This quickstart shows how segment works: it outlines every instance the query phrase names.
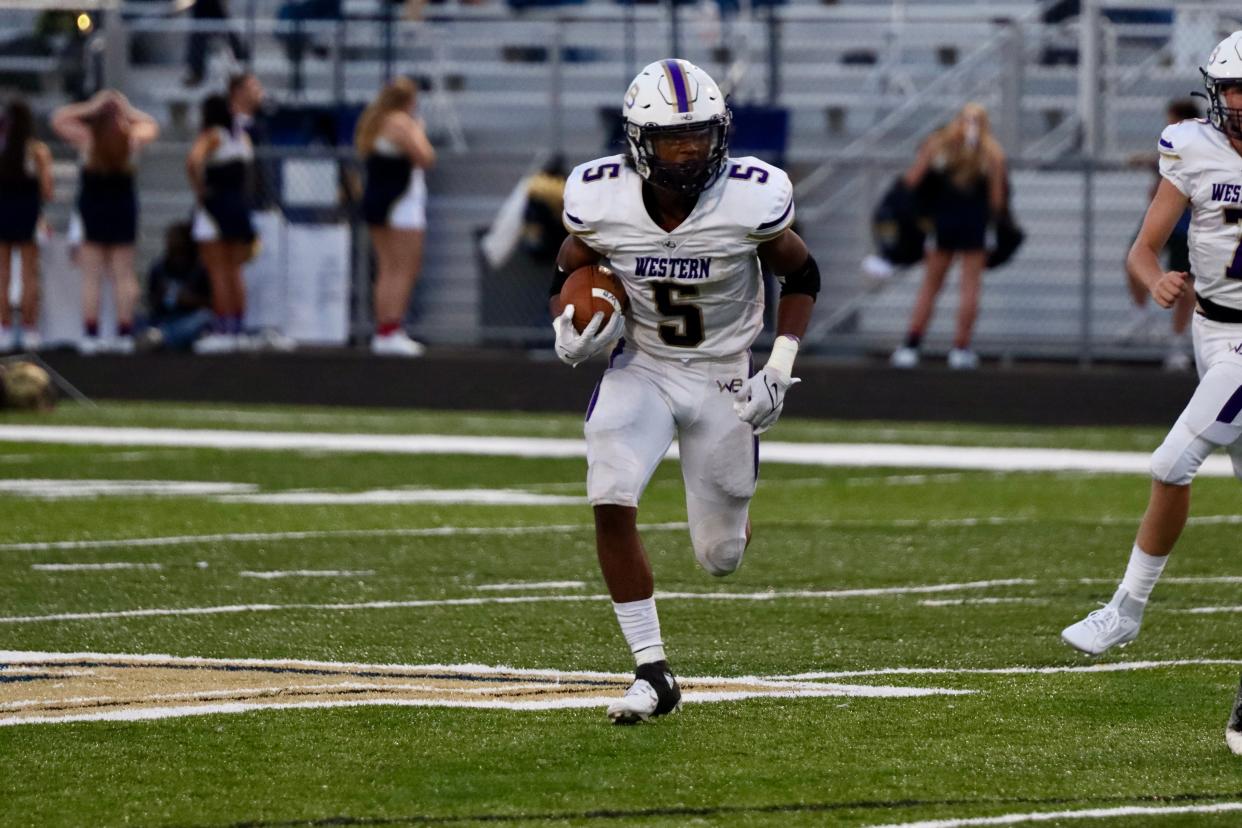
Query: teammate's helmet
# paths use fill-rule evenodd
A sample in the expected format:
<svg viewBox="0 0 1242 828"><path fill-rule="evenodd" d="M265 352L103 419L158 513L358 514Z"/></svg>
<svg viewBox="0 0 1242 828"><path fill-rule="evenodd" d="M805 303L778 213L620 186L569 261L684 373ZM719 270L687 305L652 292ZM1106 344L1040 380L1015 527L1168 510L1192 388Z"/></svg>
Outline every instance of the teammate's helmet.
<svg viewBox="0 0 1242 828"><path fill-rule="evenodd" d="M622 111L629 160L638 174L653 185L688 196L696 196L720 174L727 154L727 135L731 117L719 87L705 71L685 60L667 59L649 64L636 75L625 96ZM688 159L685 149L671 157L661 151L663 143L686 142L701 143L701 150Z"/></svg>
<svg viewBox="0 0 1242 828"><path fill-rule="evenodd" d="M1211 53L1206 67L1200 67L1209 100L1208 119L1215 128L1234 138L1242 139L1242 109L1226 107L1221 94L1224 89L1233 86L1242 85L1242 31L1238 31L1221 41Z"/></svg>

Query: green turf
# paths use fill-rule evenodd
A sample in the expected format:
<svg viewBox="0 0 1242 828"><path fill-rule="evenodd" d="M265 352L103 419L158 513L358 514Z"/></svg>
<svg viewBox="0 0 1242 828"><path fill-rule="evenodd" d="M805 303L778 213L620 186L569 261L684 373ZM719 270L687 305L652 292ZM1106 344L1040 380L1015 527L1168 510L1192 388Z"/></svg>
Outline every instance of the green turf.
<svg viewBox="0 0 1242 828"><path fill-rule="evenodd" d="M1038 811L1242 801L1242 767L1220 738L1239 671L1209 664L1112 673L887 675L840 681L971 690L965 697L767 699L687 706L676 716L639 728L611 728L599 710L523 712L391 707L256 712L129 723L105 722L0 727L0 794L8 823L24 825L456 824L683 825L866 825ZM478 597L480 584L514 581L582 580L574 602L370 609L292 609L214 615L0 623L0 650L89 651L416 664L466 662L574 670L627 671L628 656L599 583L588 506L302 506L225 503L202 497L110 497L52 500L0 495L0 544L210 534L493 527L494 533L440 537L342 535L67 550L0 550L0 617L245 604L342 603ZM1138 475L950 473L915 469L824 469L767 464L753 505L754 541L738 574L718 581L698 570L684 528L652 529L645 536L660 591L775 593L769 601L661 600L661 621L674 666L683 675L765 675L904 667L982 668L1083 665L1058 639L1059 630L1107 597L1124 564L1149 483ZM218 481L253 484L262 490L484 487L581 496L585 461L85 447L0 442L0 478ZM58 424L576 436L578 418L290 409L116 405L97 412L64 407L49 420ZM1167 582L1159 586L1139 642L1102 660L1234 659L1238 616L1185 614L1190 607L1238 604L1236 584ZM1161 436L1153 430L1019 429L788 421L771 438L1149 450ZM1236 523L1190 525L1168 577L1242 575ZM1019 578L1023 583L940 593L817 598L781 597L783 591L914 586ZM645 496L640 521L682 522L685 512L678 469L665 463ZM1194 515L1239 514L1237 481L1207 478L1196 483ZM1112 819L1106 825L1238 825L1242 813ZM372 572L345 579L256 580L238 573L273 569L347 569ZM46 572L32 563L158 562L159 571ZM925 600L981 597L1022 601L934 606Z"/></svg>

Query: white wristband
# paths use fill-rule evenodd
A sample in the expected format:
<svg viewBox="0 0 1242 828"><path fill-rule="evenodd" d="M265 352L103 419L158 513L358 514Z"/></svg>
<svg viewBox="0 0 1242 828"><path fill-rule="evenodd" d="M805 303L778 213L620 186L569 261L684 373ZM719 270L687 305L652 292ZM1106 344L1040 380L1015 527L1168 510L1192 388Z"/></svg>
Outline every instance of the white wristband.
<svg viewBox="0 0 1242 828"><path fill-rule="evenodd" d="M794 336L782 335L775 339L772 347L767 366L787 378L791 378L794 361L799 347L799 342Z"/></svg>

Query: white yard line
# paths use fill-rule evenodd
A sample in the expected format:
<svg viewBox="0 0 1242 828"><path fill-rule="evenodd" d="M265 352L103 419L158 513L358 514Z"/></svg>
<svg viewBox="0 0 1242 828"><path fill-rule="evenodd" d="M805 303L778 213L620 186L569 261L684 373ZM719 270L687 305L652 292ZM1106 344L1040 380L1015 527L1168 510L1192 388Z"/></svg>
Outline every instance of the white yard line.
<svg viewBox="0 0 1242 828"><path fill-rule="evenodd" d="M1013 825L1031 822L1046 822L1068 820L1103 819L1118 819L1124 817L1141 817L1188 814L1210 814L1242 811L1242 802L1225 802L1216 804L1169 806L1123 806L1111 808L1041 812L1016 813L986 817L954 818L874 825L868 828L967 828L971 826Z"/></svg>
<svg viewBox="0 0 1242 828"><path fill-rule="evenodd" d="M238 573L240 577L254 578L268 580L299 577L327 577L334 578L357 577L364 577L376 574L374 570L281 570L253 571L245 570Z"/></svg>
<svg viewBox="0 0 1242 828"><path fill-rule="evenodd" d="M0 478L0 494L46 499L89 498L104 496L130 497L173 496L209 496L238 495L257 491L258 487L253 484L172 480L67 479L34 479Z"/></svg>
<svg viewBox="0 0 1242 828"><path fill-rule="evenodd" d="M88 540L65 540L0 544L0 551L46 551L187 545L213 543L269 542L295 540L371 537L440 537L506 534L551 534L593 531L594 527L588 524L552 524L539 526L468 527L456 526L364 530L318 530L279 532L233 533ZM873 520L833 519L814 521L793 521L792 524L834 528L944 528L1032 524L1050 522L1045 518L983 516L943 519L907 519ZM1074 518L1055 522L1088 525L1135 523L1135 518L1106 516L1097 518ZM1190 518L1188 524L1209 525L1242 523L1242 515L1210 515ZM674 531L688 529L686 522L639 524L639 531ZM1111 583L1116 579L1078 579L1079 583ZM1161 583L1176 582L1180 579L1165 577ZM1200 579L1206 584L1214 579Z"/></svg>
<svg viewBox="0 0 1242 828"><path fill-rule="evenodd" d="M932 599L922 600L918 602L920 606L939 607L971 605L988 605L1022 603L1044 603L1044 599L1016 597L986 597L988 598L958 599Z"/></svg>
<svg viewBox="0 0 1242 828"><path fill-rule="evenodd" d="M880 676L909 675L913 676L930 675L1048 675L1070 673L1098 673L1121 672L1191 666L1242 666L1242 659L1185 659L1177 660L1100 663L1073 666L977 668L903 667L837 671L812 671L771 677L776 680L809 681L827 679L838 679Z"/></svg>
<svg viewBox="0 0 1242 828"><path fill-rule="evenodd" d="M229 533L92 540L69 540L0 544L0 551L45 551L189 545L227 542L236 543L263 542L337 538L395 537L435 537L553 534L594 531L594 526L590 524L536 525L483 527L454 526L358 530L320 530L275 532ZM639 524L640 531L686 530L689 526L684 522Z"/></svg>
<svg viewBox="0 0 1242 828"><path fill-rule="evenodd" d="M113 562L105 562L103 563L66 563L32 564L31 569L37 571L63 572L70 571L101 571L124 570L161 570L164 565L157 563Z"/></svg>
<svg viewBox="0 0 1242 828"><path fill-rule="evenodd" d="M1186 609L1181 609L1167 610L1171 612L1190 614L1213 614L1236 613L1242 612L1242 606L1236 605L1228 606L1205 606Z"/></svg>
<svg viewBox="0 0 1242 828"><path fill-rule="evenodd" d="M349 434L318 432L272 432L194 429L116 428L73 426L10 426L0 426L0 442L216 448L235 450L299 450L401 454L447 454L506 456L536 458L578 458L586 456L584 439L427 435ZM1059 449L897 444L815 443L764 442L761 446L762 461L818 466L970 469L1000 471L1081 471L1149 475L1150 453ZM1208 458L1199 471L1199 475L1225 477L1234 475L1229 459L1220 455ZM674 447L667 456L677 456Z"/></svg>
<svg viewBox="0 0 1242 828"><path fill-rule="evenodd" d="M587 587L585 581L543 581L541 582L519 582L484 584L471 587L480 591L517 591L529 589L579 589Z"/></svg>
<svg viewBox="0 0 1242 828"><path fill-rule="evenodd" d="M492 489L377 489L351 492L304 490L221 496L214 499L222 502L283 505L390 505L413 504L491 505L514 505L537 506L562 505L587 505L586 497L544 494L518 490Z"/></svg>
<svg viewBox="0 0 1242 828"><path fill-rule="evenodd" d="M152 608L95 612L58 613L33 616L0 616L0 624L17 624L60 621L99 620L121 618L193 616L293 610L323 610L338 611L516 604L611 601L607 594L586 595L548 595L506 596L341 603L246 604L172 608ZM707 592L656 592L657 600L768 601L787 599L830 599L892 595L934 593L987 588L1000 585L1026 585L1034 582L1024 579L1007 579L958 583L820 591L802 590L779 592L774 591L751 593Z"/></svg>

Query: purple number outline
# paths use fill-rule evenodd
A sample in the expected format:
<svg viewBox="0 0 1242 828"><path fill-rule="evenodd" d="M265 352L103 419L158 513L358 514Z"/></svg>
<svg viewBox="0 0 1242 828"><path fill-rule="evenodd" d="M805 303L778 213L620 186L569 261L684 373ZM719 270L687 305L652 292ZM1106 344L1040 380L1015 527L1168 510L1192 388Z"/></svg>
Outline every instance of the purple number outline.
<svg viewBox="0 0 1242 828"><path fill-rule="evenodd" d="M728 176L731 179L744 180L749 181L757 173L756 183L761 185L767 183L770 174L765 170L759 167L749 166L743 171L740 164L732 164Z"/></svg>
<svg viewBox="0 0 1242 828"><path fill-rule="evenodd" d="M619 177L620 163L613 163L605 163L594 169L584 171L582 178L583 182L592 182L600 180L605 177L607 171L607 178L614 179Z"/></svg>

